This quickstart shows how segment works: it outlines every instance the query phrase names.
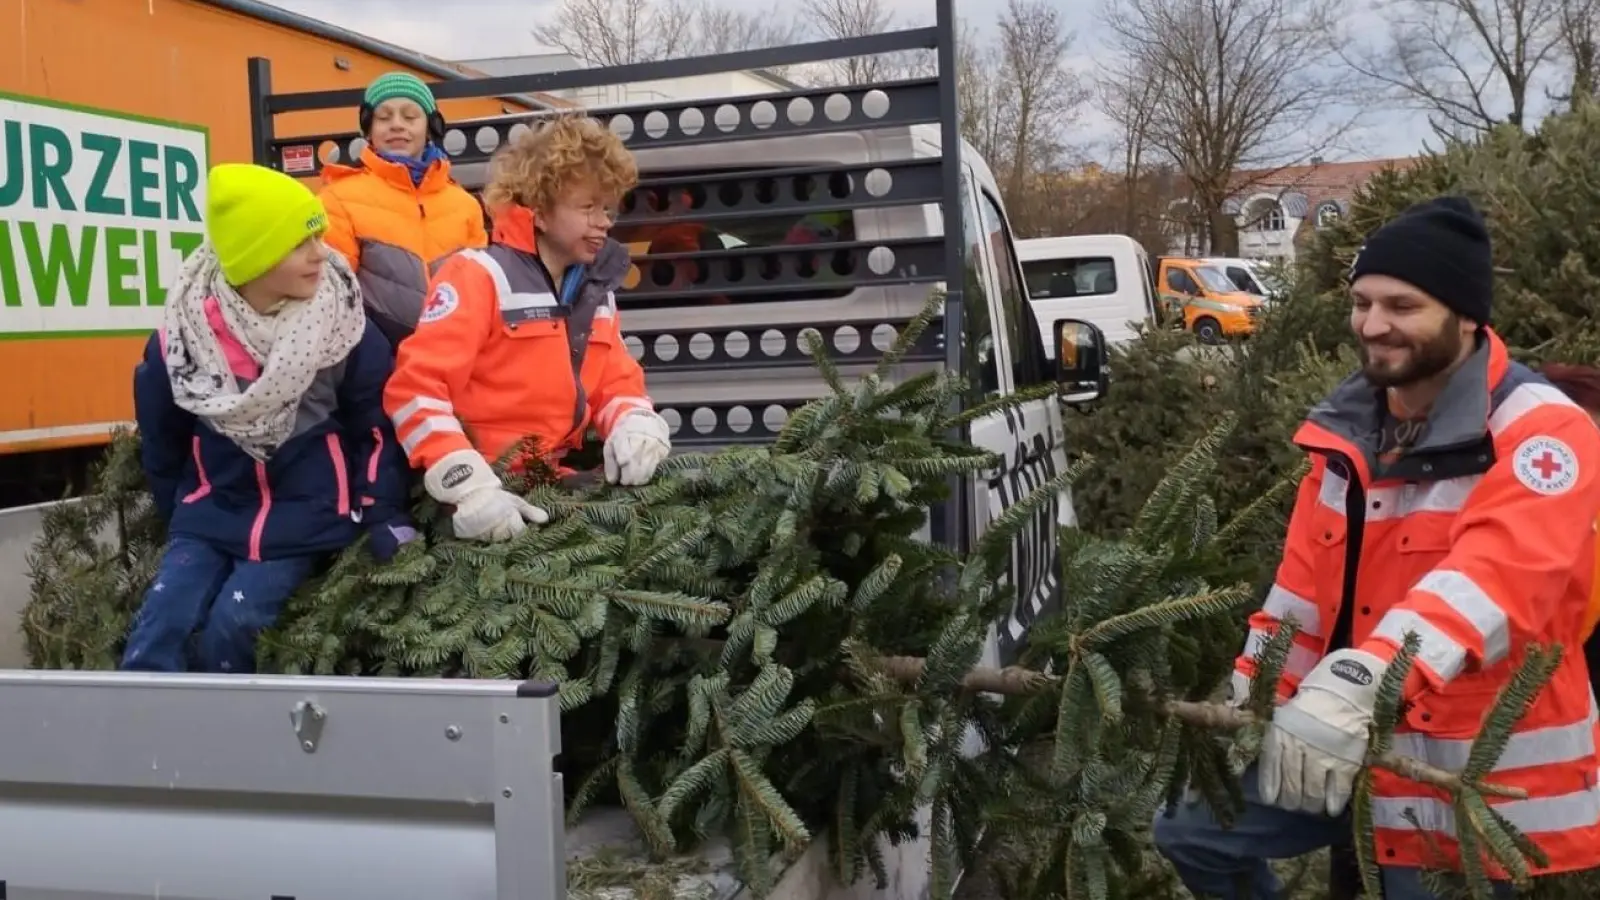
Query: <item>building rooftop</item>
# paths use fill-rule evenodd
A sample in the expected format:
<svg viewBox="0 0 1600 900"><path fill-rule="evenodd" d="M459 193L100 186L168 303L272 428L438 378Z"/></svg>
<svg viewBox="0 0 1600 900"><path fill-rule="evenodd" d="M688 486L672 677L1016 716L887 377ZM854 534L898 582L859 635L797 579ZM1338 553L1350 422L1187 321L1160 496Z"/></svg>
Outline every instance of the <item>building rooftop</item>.
<svg viewBox="0 0 1600 900"><path fill-rule="evenodd" d="M309 34L365 51L442 80L452 81L487 77L487 73L468 66L424 54L258 0L197 0L203 4ZM511 95L502 98L534 110L572 107L570 102L550 94L536 93Z"/></svg>
<svg viewBox="0 0 1600 900"><path fill-rule="evenodd" d="M1259 170L1240 172L1236 177L1245 194L1296 191L1304 195L1313 204L1334 200L1348 204L1357 190L1382 170L1392 167L1399 170L1407 169L1417 161L1412 157L1389 158L1341 162L1314 161L1308 164L1263 171Z"/></svg>

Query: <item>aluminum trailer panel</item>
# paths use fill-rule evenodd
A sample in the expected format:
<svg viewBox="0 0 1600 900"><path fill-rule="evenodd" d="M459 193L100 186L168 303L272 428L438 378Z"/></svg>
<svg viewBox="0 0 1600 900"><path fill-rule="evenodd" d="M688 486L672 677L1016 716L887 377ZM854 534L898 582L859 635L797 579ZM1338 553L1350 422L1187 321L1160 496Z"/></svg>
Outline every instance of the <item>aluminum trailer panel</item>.
<svg viewBox="0 0 1600 900"><path fill-rule="evenodd" d="M436 897L464 900L565 900L562 784L553 764L560 749L559 713L554 684L483 680L0 671L0 896L10 900L156 898L167 900L387 900Z"/></svg>

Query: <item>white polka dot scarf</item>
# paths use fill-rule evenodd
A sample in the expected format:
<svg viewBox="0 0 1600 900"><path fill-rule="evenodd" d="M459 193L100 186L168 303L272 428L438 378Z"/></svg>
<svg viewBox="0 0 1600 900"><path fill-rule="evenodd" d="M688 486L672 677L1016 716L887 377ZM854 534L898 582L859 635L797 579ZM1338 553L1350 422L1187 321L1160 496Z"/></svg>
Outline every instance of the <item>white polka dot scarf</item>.
<svg viewBox="0 0 1600 900"><path fill-rule="evenodd" d="M362 338L366 320L359 286L347 263L336 253L329 253L318 293L309 301L288 301L266 316L257 312L224 280L212 246L206 241L186 261L168 295L165 311L165 359L176 405L202 418L257 460L266 460L292 435L299 404L319 370L343 361ZM207 299L215 297L225 326L259 368L259 376L243 389L207 316Z"/></svg>

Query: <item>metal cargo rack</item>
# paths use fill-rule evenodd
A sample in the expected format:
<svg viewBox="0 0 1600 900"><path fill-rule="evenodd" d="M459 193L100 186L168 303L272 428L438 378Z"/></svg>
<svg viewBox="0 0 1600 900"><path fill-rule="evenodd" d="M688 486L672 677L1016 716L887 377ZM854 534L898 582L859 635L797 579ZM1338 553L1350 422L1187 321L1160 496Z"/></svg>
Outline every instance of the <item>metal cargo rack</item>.
<svg viewBox="0 0 1600 900"><path fill-rule="evenodd" d="M773 311L789 301L844 296L861 289L944 285L944 315L905 357L906 370L963 369L964 256L961 141L958 129L954 0L936 0L935 25L880 34L667 61L558 72L459 80L431 84L437 100L500 97L755 69L805 65L874 55L931 49L938 59L934 75L875 84L786 89L758 95L588 109L583 112L605 123L635 152L734 143L749 146L751 163L684 174L643 171L639 185L624 199L613 233L635 226L785 218L890 207L942 207L942 222L913 237L878 236L874 241L824 236L821 242L762 246L699 246L679 252L634 253L635 276L617 294L629 347L655 382L689 378L728 385L745 373L765 377L790 369L803 376L812 368L802 335L817 332L841 366L870 365L923 303L864 304L809 321L791 311L770 323L750 324L752 303ZM359 108L361 89L273 94L270 61L253 57L248 64L254 161L297 176L314 176L327 163L357 160L365 142L356 132L279 137L274 124L277 115L318 110ZM676 426L675 447L696 448L771 441L790 412L815 396L787 388L784 396L757 401L677 396L657 407ZM899 130L938 126L939 157L804 166L763 164L762 142L799 136ZM463 184L485 167L495 150L561 109L449 123L443 147ZM955 490L958 514L935 510L935 534L957 546L969 498ZM712 299L744 314L743 323L720 322L700 306ZM674 314L671 322L655 311L694 310L692 326ZM687 197L688 207L669 211L669 202ZM678 352L662 354L657 346L675 341ZM694 278L672 277L692 263Z"/></svg>

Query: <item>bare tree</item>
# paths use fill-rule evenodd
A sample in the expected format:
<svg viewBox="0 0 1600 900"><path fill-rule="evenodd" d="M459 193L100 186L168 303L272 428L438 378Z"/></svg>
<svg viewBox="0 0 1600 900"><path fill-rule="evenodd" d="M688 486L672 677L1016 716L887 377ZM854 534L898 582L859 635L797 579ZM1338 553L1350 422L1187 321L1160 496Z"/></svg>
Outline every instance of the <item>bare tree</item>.
<svg viewBox="0 0 1600 900"><path fill-rule="evenodd" d="M1346 59L1356 71L1381 87L1394 104L1426 112L1435 131L1442 136L1470 137L1504 122L1521 127L1537 119L1540 80L1556 74L1565 53L1564 13L1576 11L1572 0L1379 0L1374 17L1381 18L1384 37L1371 46L1352 52Z"/></svg>
<svg viewBox="0 0 1600 900"><path fill-rule="evenodd" d="M562 0L549 26L534 33L542 42L560 48L588 65L610 66L662 59L680 55L691 34L692 16L687 0Z"/></svg>
<svg viewBox="0 0 1600 900"><path fill-rule="evenodd" d="M1562 51L1570 75L1566 92L1547 91L1547 96L1553 101L1569 107L1586 100L1592 100L1600 91L1600 0L1561 0L1559 31L1562 37Z"/></svg>
<svg viewBox="0 0 1600 900"><path fill-rule="evenodd" d="M1116 126L1117 132L1114 142L1114 155L1120 170L1123 218L1121 233L1133 234L1141 228L1140 187L1146 175L1151 129L1157 109L1156 101L1163 92L1162 72L1158 69L1140 65L1138 61L1125 59L1120 64L1103 69L1095 85L1095 95L1100 112Z"/></svg>
<svg viewBox="0 0 1600 900"><path fill-rule="evenodd" d="M1047 180L1062 167L1073 148L1067 140L1089 97L1088 89L1066 61L1074 38L1048 0L1011 0L999 19L996 39L986 43L968 23L964 23L958 38L957 82L961 132L995 172L1016 230L1021 236L1042 233L1053 201Z"/></svg>
<svg viewBox="0 0 1600 900"><path fill-rule="evenodd" d="M694 53L721 53L791 44L806 40L806 28L800 19L780 17L770 10L758 10L744 5L720 4L712 0L700 0L696 14L696 23L700 33Z"/></svg>
<svg viewBox="0 0 1600 900"><path fill-rule="evenodd" d="M1242 187L1241 178L1252 169L1264 177L1271 169L1299 162L1328 150L1359 117L1358 98L1352 95L1348 69L1339 64L1343 45L1339 15L1345 7L1341 0L1122 0L1106 10L1114 57L1104 68L1121 78L1154 80L1161 88L1150 98L1148 122L1142 123L1144 144L1174 166L1186 178L1194 206L1205 215L1200 242L1221 253L1237 253L1234 221L1222 211L1226 199Z"/></svg>
<svg viewBox="0 0 1600 900"><path fill-rule="evenodd" d="M1021 199L1026 182L1033 174L1057 167L1066 148L1065 135L1079 117L1091 94L1065 60L1075 36L1065 29L1058 8L1048 0L1010 0L999 22L999 46L1004 82L1008 85L1015 144L1006 179L1010 198Z"/></svg>
<svg viewBox="0 0 1600 900"><path fill-rule="evenodd" d="M796 19L779 17L771 11L720 3L715 0L562 0L549 25L534 34L541 42L560 48L588 65L611 66L778 45L799 40L805 27Z"/></svg>
<svg viewBox="0 0 1600 900"><path fill-rule="evenodd" d="M969 22L963 21L957 39L957 98L960 133L986 161L993 163L1008 156L1014 143L1012 123L1004 113L1008 88L1002 76L1001 54L994 44L983 41L975 28Z"/></svg>
<svg viewBox="0 0 1600 900"><path fill-rule="evenodd" d="M1162 252L1171 242L1167 209L1170 203L1181 196L1181 178L1165 166L1145 166L1132 181L1123 173L1091 163L1058 172L1043 173L1039 176L1037 188L1048 193L1051 203L1039 211L1034 221L1041 234L1056 235L1117 233L1130 236L1152 252Z"/></svg>
<svg viewBox="0 0 1600 900"><path fill-rule="evenodd" d="M804 0L802 15L824 39L838 39L870 35L910 27L910 23L898 19L882 0ZM931 53L913 51L842 59L820 64L811 81L842 85L866 84L908 77L927 72L934 61Z"/></svg>

